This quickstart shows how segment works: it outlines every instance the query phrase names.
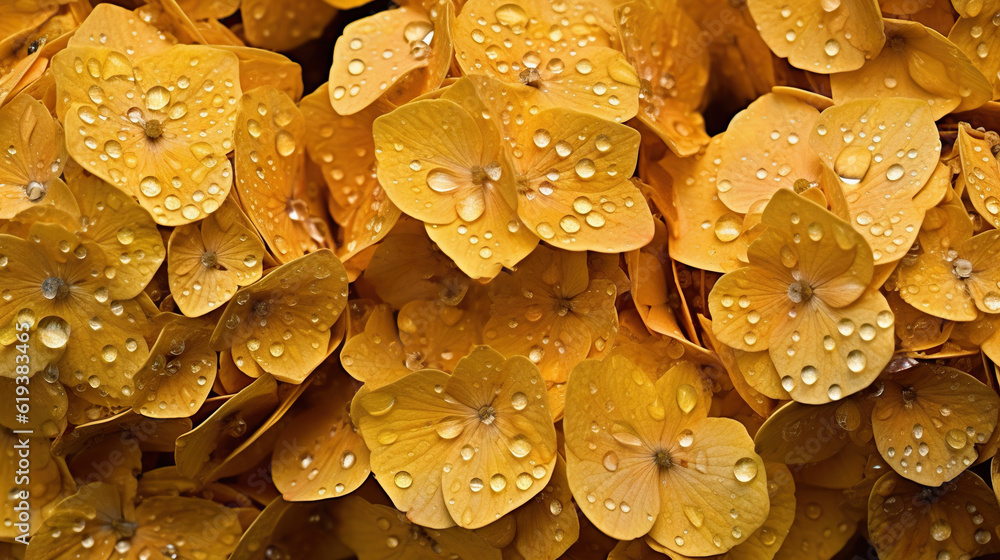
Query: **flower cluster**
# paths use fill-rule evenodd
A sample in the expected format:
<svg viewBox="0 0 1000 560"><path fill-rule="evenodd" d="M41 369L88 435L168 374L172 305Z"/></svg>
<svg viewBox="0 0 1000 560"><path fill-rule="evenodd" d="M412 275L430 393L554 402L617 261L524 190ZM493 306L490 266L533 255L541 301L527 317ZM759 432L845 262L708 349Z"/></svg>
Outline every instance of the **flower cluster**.
<svg viewBox="0 0 1000 560"><path fill-rule="evenodd" d="M0 441L5 448L0 556L27 560L524 559L652 560L656 558L956 560L1000 554L1000 163L1000 0L398 0L399 5L359 0L157 0L104 3L87 0L18 0L0 10L0 161ZM18 476L15 449L30 448L30 477Z"/></svg>

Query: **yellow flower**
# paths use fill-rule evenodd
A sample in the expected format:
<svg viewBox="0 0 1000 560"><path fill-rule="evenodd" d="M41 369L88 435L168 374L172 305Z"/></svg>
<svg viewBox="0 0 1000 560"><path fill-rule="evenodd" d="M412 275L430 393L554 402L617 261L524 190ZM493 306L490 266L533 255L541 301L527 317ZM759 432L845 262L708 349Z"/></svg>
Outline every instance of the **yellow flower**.
<svg viewBox="0 0 1000 560"><path fill-rule="evenodd" d="M716 283L709 297L714 334L723 343L736 349L750 352L768 350L784 389L796 400L813 404L825 403L857 392L870 384L889 360L894 349L893 316L884 297L876 290L869 289L874 270L871 252L863 238L844 222L823 208L787 190L779 190L764 209L761 222L766 228L749 247L749 266L727 273Z"/></svg>

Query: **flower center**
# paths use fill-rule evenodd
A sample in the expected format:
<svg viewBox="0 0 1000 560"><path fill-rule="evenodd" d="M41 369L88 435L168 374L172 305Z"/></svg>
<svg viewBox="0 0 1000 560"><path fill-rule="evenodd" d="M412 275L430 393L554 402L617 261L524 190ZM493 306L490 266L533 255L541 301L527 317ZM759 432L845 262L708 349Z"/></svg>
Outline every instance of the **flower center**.
<svg viewBox="0 0 1000 560"><path fill-rule="evenodd" d="M151 119L152 120L147 120L144 126L144 131L147 137L151 139L155 139L161 136L163 131L162 129L162 125L159 120Z"/></svg>
<svg viewBox="0 0 1000 560"><path fill-rule="evenodd" d="M795 281L788 285L788 298L795 303L801 303L808 300L812 297L813 293L812 287L802 281Z"/></svg>
<svg viewBox="0 0 1000 560"><path fill-rule="evenodd" d="M69 287L64 280L58 277L53 276L47 278L42 282L41 287L42 294L45 298L50 300L57 299L63 299L69 294Z"/></svg>
<svg viewBox="0 0 1000 560"><path fill-rule="evenodd" d="M484 186L490 181L498 181L502 175L502 169L499 163L494 161L485 166L486 167L475 166L470 170L473 184L480 187Z"/></svg>
<svg viewBox="0 0 1000 560"><path fill-rule="evenodd" d="M519 79L522 84L534 87L536 88L541 79L540 72L535 68L527 68L519 74Z"/></svg>
<svg viewBox="0 0 1000 560"><path fill-rule="evenodd" d="M663 469L667 469L672 468L673 464L671 456L669 452L664 450L658 450L654 456L654 462L659 468Z"/></svg>
<svg viewBox="0 0 1000 560"><path fill-rule="evenodd" d="M218 261L216 252L212 251L208 251L202 254L201 261L202 265L207 268L212 268L216 266Z"/></svg>
<svg viewBox="0 0 1000 560"><path fill-rule="evenodd" d="M561 317L566 316L572 309L572 303L569 299L561 298L556 301L556 314Z"/></svg>
<svg viewBox="0 0 1000 560"><path fill-rule="evenodd" d="M894 51L897 52L904 50L906 43L905 38L899 35L891 35L886 42L886 46L887 46Z"/></svg>
<svg viewBox="0 0 1000 560"><path fill-rule="evenodd" d="M959 258L953 261L953 273L959 278L965 279L970 277L973 271L972 263L968 260Z"/></svg>
<svg viewBox="0 0 1000 560"><path fill-rule="evenodd" d="M485 405L478 410L478 415L482 423L487 425L491 425L495 420L495 409L489 405Z"/></svg>
<svg viewBox="0 0 1000 560"><path fill-rule="evenodd" d="M137 528L137 523L119 519L112 522L112 525L114 530L120 537L125 539L133 537Z"/></svg>

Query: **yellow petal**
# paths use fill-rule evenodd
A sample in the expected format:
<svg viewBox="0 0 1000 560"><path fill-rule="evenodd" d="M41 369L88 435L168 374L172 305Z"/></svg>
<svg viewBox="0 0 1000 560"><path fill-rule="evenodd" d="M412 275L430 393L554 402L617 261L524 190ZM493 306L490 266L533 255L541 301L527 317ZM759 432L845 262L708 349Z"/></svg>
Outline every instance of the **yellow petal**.
<svg viewBox="0 0 1000 560"><path fill-rule="evenodd" d="M716 185L718 168L722 161L722 135L716 135L703 153L686 158L681 158L668 154L661 160L651 164L643 171L640 167L640 172L653 188L652 200L668 220L671 242L668 247L671 258L693 267L716 272L727 272L737 268L747 261L747 247L751 241L750 224L743 215L732 212L719 198ZM671 217L671 209L676 210L676 217Z"/></svg>
<svg viewBox="0 0 1000 560"><path fill-rule="evenodd" d="M246 0L241 3L242 18L247 41L252 45L270 50L281 51L291 50L309 41L320 37L324 29L338 11L322 0L289 0L278 3L268 0Z"/></svg>
<svg viewBox="0 0 1000 560"><path fill-rule="evenodd" d="M254 429L278 403L277 384L271 375L263 375L246 388L227 400L204 421L194 429L177 437L174 455L178 471L182 476L202 482L212 480L234 450L250 435Z"/></svg>
<svg viewBox="0 0 1000 560"><path fill-rule="evenodd" d="M225 155L232 149L235 102L241 92L237 79L238 61L232 54L202 46L179 46L141 58L102 46L83 46L65 49L53 57L53 70L56 76L58 112L67 128L84 133L69 135L67 144L70 154L87 170L137 198L160 225L180 225L200 219L217 209L232 185L232 169ZM107 111L115 118L97 118ZM205 95L204 87L212 89L212 96ZM125 81L121 76L136 77Z"/></svg>
<svg viewBox="0 0 1000 560"><path fill-rule="evenodd" d="M850 216L850 223L870 244L876 264L893 262L903 257L916 238L925 211L938 201L925 199L918 195L929 181L937 168L941 145L931 108L918 101L909 99L869 99L841 103L823 112L818 120L809 142L825 165L839 180Z"/></svg>
<svg viewBox="0 0 1000 560"><path fill-rule="evenodd" d="M618 28L626 56L641 77L638 118L663 140L675 154L681 157L692 155L711 140L705 131L704 119L699 111L709 77L710 56L707 50L701 50L694 58L679 48L663 48L660 43L665 36L678 43L692 41L700 32L700 28L674 0L629 1L616 9Z"/></svg>
<svg viewBox="0 0 1000 560"><path fill-rule="evenodd" d="M500 551L487 544L485 540L473 531L459 527L430 529L413 524L391 507L369 503L360 497L351 496L338 501L336 509L338 522L337 535L361 558L419 558L427 555L428 551L451 558L481 558L485 560L498 560L502 557Z"/></svg>
<svg viewBox="0 0 1000 560"><path fill-rule="evenodd" d="M561 248L578 251L589 250L611 253L638 248L649 242L653 233L652 218L641 192L629 179L635 167L640 135L635 130L588 115L566 110L553 109L536 114L516 131L513 163L518 180L518 215L527 226L548 243Z"/></svg>
<svg viewBox="0 0 1000 560"><path fill-rule="evenodd" d="M349 413L350 401L356 385L339 370L322 371L322 378L313 382L307 397L300 401L302 407L294 417L280 430L271 459L272 478L286 501L309 501L342 496L355 490L365 481L370 471L368 449L360 435L353 428Z"/></svg>
<svg viewBox="0 0 1000 560"><path fill-rule="evenodd" d="M26 95L19 95L0 110L0 143L9 146L0 165L0 197L3 201L3 206L0 210L0 219L10 219L21 210L39 204L53 204L52 200L47 200L50 187L54 190L60 187L58 178L68 158L62 128L42 103ZM61 193L53 193L55 198Z"/></svg>
<svg viewBox="0 0 1000 560"><path fill-rule="evenodd" d="M467 2L454 21L452 29L457 59L465 74L483 74L510 83L519 83L534 86L544 107L564 107L622 123L637 114L638 107L639 78L623 54L607 47L595 45L607 44L607 34L595 31L594 18L586 5L568 14L540 0L520 0L510 3L493 0L473 0Z"/></svg>
<svg viewBox="0 0 1000 560"><path fill-rule="evenodd" d="M346 340L341 355L341 362L345 370L353 377L373 389L399 380L410 372L406 367L406 358L399 336L391 307L384 304L375 308L365 324L364 331Z"/></svg>
<svg viewBox="0 0 1000 560"><path fill-rule="evenodd" d="M839 104L852 100L875 97L907 97L926 101L935 120L950 112L971 110L980 106L992 97L992 86L966 56L939 33L918 23L898 20L885 20L884 25L886 40L881 52L857 70L832 74L830 80L834 101Z"/></svg>
<svg viewBox="0 0 1000 560"><path fill-rule="evenodd" d="M721 141L721 159L715 184L719 200L736 213L745 214L756 201L769 199L778 189L792 189L797 180L804 179L812 184L819 181L821 166L807 140L819 116L818 110L808 104L785 94L766 94L734 117Z"/></svg>
<svg viewBox="0 0 1000 560"><path fill-rule="evenodd" d="M286 263L324 246L326 226L317 200L311 194L305 180L305 117L285 93L266 86L247 93L239 100L235 126L237 190L243 208L279 262Z"/></svg>
<svg viewBox="0 0 1000 560"><path fill-rule="evenodd" d="M995 429L1000 400L992 390L971 376L954 369L927 365L903 370L886 380L883 394L876 400L872 420L876 444L885 461L901 476L927 486L937 486L956 477L975 461L978 455L975 445L985 443ZM964 395L959 400L953 397L957 394Z"/></svg>
<svg viewBox="0 0 1000 560"><path fill-rule="evenodd" d="M487 347L480 347L459 363L453 376L437 370L421 370L396 382L357 397L351 410L371 452L372 470L395 504L408 513L409 518L426 526L441 528L456 524L469 528L482 527L521 505L545 486L555 464L555 434L542 381L537 369L525 357L506 359Z"/></svg>
<svg viewBox="0 0 1000 560"><path fill-rule="evenodd" d="M378 101L349 117L343 117L334 112L330 104L328 84L324 84L302 100L301 109L306 119L306 141L310 158L322 168L323 176L330 191L329 207L333 218L341 226L342 246L338 253L345 260L383 239L400 217L400 211L389 199L386 192L376 179L375 145L372 136L372 124L375 119L394 108L385 102Z"/></svg>
<svg viewBox="0 0 1000 560"><path fill-rule="evenodd" d="M969 193L969 198L979 215L995 227L1000 227L1000 172L996 159L991 150L991 143L982 134L974 130L967 124L959 125L957 142L965 185Z"/></svg>
<svg viewBox="0 0 1000 560"><path fill-rule="evenodd" d="M767 0L749 0L748 7L764 40L776 55L787 59L793 67L822 74L831 74L858 69L869 59L877 55L886 40L878 2L873 0L852 0L790 5L779 1Z"/></svg>
<svg viewBox="0 0 1000 560"><path fill-rule="evenodd" d="M882 476L874 486L868 505L868 527L871 539L880 557L886 560L932 557L947 555L954 558L965 556L975 557L997 551L998 536L995 529L1000 522L1000 511L986 483L974 473L963 473L951 483L939 489L926 488L890 472ZM904 515L911 520L909 530L915 539L901 539L894 537L895 529L902 521Z"/></svg>
<svg viewBox="0 0 1000 560"><path fill-rule="evenodd" d="M150 355L143 367L135 373L134 382L136 387L134 409L145 416L156 418L181 418L193 416L202 406L214 383L218 367L216 354L210 345L211 330L203 322L178 319L164 327L150 350Z"/></svg>
<svg viewBox="0 0 1000 560"><path fill-rule="evenodd" d="M782 547L773 558L777 560L792 560L806 558L832 558L850 541L857 531L857 524L864 516L863 512L854 512L845 505L846 499L843 491L826 489L808 486L800 483L796 485L795 518ZM807 557L803 551L812 551Z"/></svg>
<svg viewBox="0 0 1000 560"><path fill-rule="evenodd" d="M439 4L426 11L418 7L405 7L385 11L351 22L337 39L330 69L330 82L337 85L328 91L333 108L338 114L347 116L361 111L386 94L394 103L401 104L418 94L434 89L439 86L444 74L434 83L424 84L418 89L407 87L407 81L419 81L418 71L426 74L428 66L439 66L439 59L450 60L452 55L449 27L453 7L449 2ZM402 96L393 90L401 90Z"/></svg>
<svg viewBox="0 0 1000 560"><path fill-rule="evenodd" d="M333 327L346 306L347 292L347 276L342 263L328 249L307 255L271 270L263 279L240 290L227 305L212 336L212 343L215 348L231 347L234 362L246 373L252 376L258 367L284 382L299 383L328 356Z"/></svg>

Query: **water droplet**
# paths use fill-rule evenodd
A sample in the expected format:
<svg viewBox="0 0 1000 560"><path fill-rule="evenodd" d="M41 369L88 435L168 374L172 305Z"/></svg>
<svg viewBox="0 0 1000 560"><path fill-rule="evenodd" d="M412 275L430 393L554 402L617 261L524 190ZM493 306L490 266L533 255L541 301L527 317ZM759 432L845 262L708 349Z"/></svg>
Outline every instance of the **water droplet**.
<svg viewBox="0 0 1000 560"><path fill-rule="evenodd" d="M754 460L748 457L744 457L737 461L734 466L734 476L741 482L750 482L758 475L758 465Z"/></svg>
<svg viewBox="0 0 1000 560"><path fill-rule="evenodd" d="M290 133L285 130L279 130L275 137L276 150L282 157L287 157L293 154L296 148L296 143L294 138L291 133Z"/></svg>
<svg viewBox="0 0 1000 560"><path fill-rule="evenodd" d="M609 451L604 455L602 463L607 470L612 472L617 470L619 462L617 454L613 451Z"/></svg>
<svg viewBox="0 0 1000 560"><path fill-rule="evenodd" d="M685 413L690 413L696 406L698 399L697 390L689 384L682 384L677 388L676 395L676 401L679 408Z"/></svg>
<svg viewBox="0 0 1000 560"><path fill-rule="evenodd" d="M401 489L405 489L411 486L413 481L412 477L409 472L403 471L398 471L394 477L394 482L397 487Z"/></svg>
<svg viewBox="0 0 1000 560"><path fill-rule="evenodd" d="M888 180L892 181L896 181L900 179L904 175L905 171L901 165L897 164L891 165L886 172L886 176Z"/></svg>

